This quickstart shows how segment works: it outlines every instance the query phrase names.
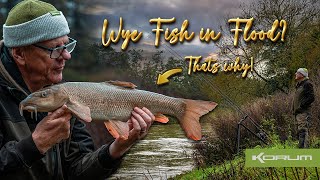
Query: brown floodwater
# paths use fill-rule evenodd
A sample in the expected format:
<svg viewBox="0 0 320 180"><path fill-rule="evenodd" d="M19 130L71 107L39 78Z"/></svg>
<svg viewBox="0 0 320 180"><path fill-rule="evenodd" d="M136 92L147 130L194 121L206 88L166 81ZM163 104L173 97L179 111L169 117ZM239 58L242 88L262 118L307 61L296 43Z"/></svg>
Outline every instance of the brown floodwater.
<svg viewBox="0 0 320 180"><path fill-rule="evenodd" d="M121 167L110 179L167 179L193 169L194 165L192 157L193 150L193 144L195 142L186 138L179 124L157 124L152 126L148 135L145 139L136 144L125 157ZM209 123L201 123L204 132L210 131L210 127Z"/></svg>

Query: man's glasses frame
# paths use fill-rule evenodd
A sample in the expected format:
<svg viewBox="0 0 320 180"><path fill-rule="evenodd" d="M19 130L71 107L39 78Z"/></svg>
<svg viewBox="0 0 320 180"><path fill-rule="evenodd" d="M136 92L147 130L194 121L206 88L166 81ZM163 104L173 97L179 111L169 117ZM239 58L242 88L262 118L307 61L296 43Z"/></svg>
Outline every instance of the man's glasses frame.
<svg viewBox="0 0 320 180"><path fill-rule="evenodd" d="M69 43L62 46L57 47L53 48L49 48L42 45L36 44L34 44L32 45L39 48L50 52L50 58L52 59L56 59L60 57L62 55L63 51L63 50L67 50L68 53L71 53L75 48L77 41L74 39L69 37L68 40L69 38Z"/></svg>

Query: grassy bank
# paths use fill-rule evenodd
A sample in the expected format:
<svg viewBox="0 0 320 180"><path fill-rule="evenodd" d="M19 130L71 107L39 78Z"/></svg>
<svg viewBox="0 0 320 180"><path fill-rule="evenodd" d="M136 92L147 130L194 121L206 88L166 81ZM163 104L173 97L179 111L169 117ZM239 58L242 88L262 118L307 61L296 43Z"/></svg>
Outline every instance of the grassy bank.
<svg viewBox="0 0 320 180"><path fill-rule="evenodd" d="M233 160L228 160L223 162L218 165L214 165L209 167L203 168L198 168L194 170L184 174L175 177L172 179L179 180L185 180L208 179L297 179L319 179L320 173L320 168L316 168L312 167L308 168L297 167L277 168L261 168L245 167L245 158L243 154L238 156L235 156ZM292 149L297 147L297 141L290 140L283 143L277 143L270 146L264 148L283 149ZM317 139L312 139L311 148L319 148L320 144L320 138L315 138ZM261 148L259 145L255 148Z"/></svg>
<svg viewBox="0 0 320 180"><path fill-rule="evenodd" d="M297 133L297 125L292 114L292 99L294 92L288 94L278 93L272 96L261 98L257 98L251 102L242 106L241 107L241 111L249 116L242 124L247 128L241 127L240 132L240 149L252 148L264 144L257 136L262 138L267 144L272 145L279 144L292 141L293 142L298 140ZM213 134L208 133L204 135L204 141L195 144L195 149L194 158L196 167L209 167L216 164L219 164L227 160L232 160L237 152L236 146L238 141L237 127L239 121L245 116L237 111L219 109L221 111L215 111L210 118L212 132ZM315 91L316 100L314 102L311 110L312 118L309 129L310 137L320 137L320 110L320 106L316 106L320 103L320 91ZM319 85L317 85L315 89L320 89Z"/></svg>
<svg viewBox="0 0 320 180"><path fill-rule="evenodd" d="M207 135L205 140L195 145L195 149L194 157L196 169L188 173L173 178L176 179L238 179L319 179L319 173L318 168L255 168L245 167L245 158L243 154L236 156L236 150L235 146L237 141L237 124L241 118L241 114L234 111L229 111L225 110L214 114L211 119L212 128L215 134L214 135ZM266 98L259 98L249 104L242 106L242 111L252 117L258 125L256 128L249 119L243 123L256 134L265 134L268 145L265 145L245 129L241 128L240 150L252 148L294 149L298 147L297 129L297 125L292 116L291 109L291 101L293 93L285 94L280 93ZM312 108L312 117L311 125L309 130L310 134L310 148L320 148L320 131L318 127L320 126L320 111L319 106L320 92L316 91L316 100ZM318 84L315 89L320 89Z"/></svg>

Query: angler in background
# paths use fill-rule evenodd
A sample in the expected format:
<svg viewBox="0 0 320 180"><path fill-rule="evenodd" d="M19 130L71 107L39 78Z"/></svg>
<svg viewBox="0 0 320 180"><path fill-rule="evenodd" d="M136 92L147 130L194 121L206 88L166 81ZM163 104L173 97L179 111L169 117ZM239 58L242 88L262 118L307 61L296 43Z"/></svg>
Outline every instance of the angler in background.
<svg viewBox="0 0 320 180"><path fill-rule="evenodd" d="M118 138L109 144L103 146L94 152L94 143L85 128L84 123L73 117L66 105L50 113L37 113L37 118L31 118L30 113L23 111L23 117L19 112L19 103L30 94L46 86L62 82L62 74L66 61L72 57L70 53L74 50L77 41L67 36L70 32L68 24L63 14L50 4L37 0L24 0L11 10L3 27L3 40L0 44L0 149L0 180L10 179L32 179L89 179L93 177L100 179L110 176L119 166L122 157L136 142L145 137L155 117L147 108L134 108L128 121L129 134L127 139Z"/></svg>
<svg viewBox="0 0 320 180"><path fill-rule="evenodd" d="M305 68L299 68L295 74L295 80L297 81L295 95L294 94L293 107L293 112L298 128L299 148L308 148L309 144L309 134L308 134L311 118L311 105L312 103L315 99L313 86L309 79L308 72L309 71Z"/></svg>

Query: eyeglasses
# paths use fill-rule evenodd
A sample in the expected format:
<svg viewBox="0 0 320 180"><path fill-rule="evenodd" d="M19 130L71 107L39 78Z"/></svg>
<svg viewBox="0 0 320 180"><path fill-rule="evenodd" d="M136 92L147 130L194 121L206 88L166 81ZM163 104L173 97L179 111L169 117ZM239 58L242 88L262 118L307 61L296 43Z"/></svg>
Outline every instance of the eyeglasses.
<svg viewBox="0 0 320 180"><path fill-rule="evenodd" d="M69 38L69 43L62 46L61 46L54 48L50 48L37 44L33 44L33 46L40 48L44 50L46 50L50 52L50 57L51 59L55 59L59 58L62 54L64 50L67 50L68 53L71 53L75 48L77 42L76 40L69 37L68 40Z"/></svg>

